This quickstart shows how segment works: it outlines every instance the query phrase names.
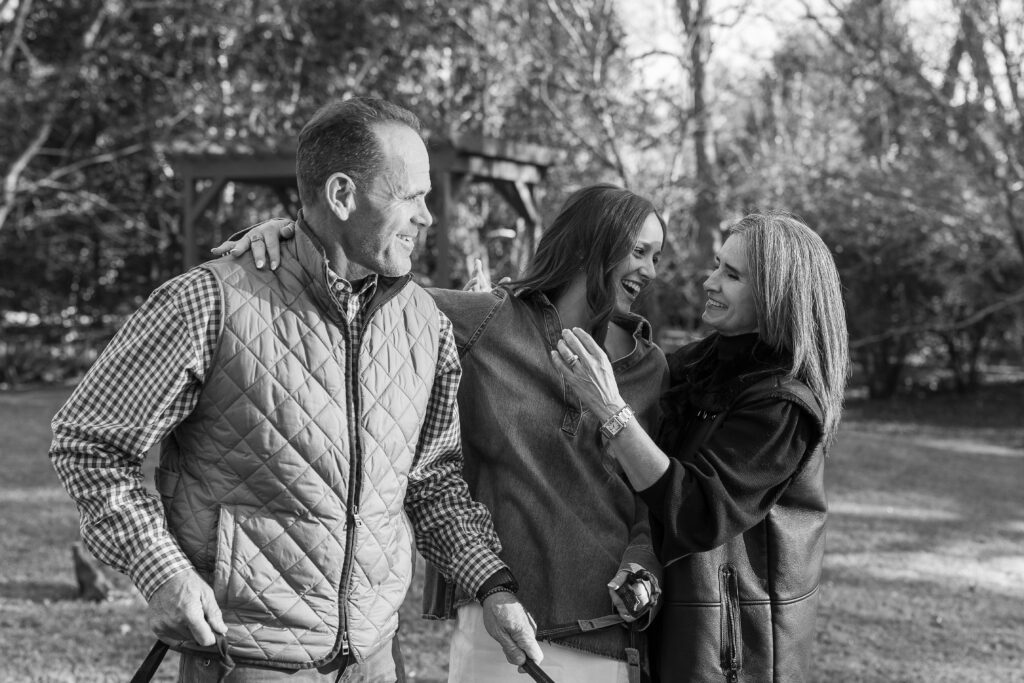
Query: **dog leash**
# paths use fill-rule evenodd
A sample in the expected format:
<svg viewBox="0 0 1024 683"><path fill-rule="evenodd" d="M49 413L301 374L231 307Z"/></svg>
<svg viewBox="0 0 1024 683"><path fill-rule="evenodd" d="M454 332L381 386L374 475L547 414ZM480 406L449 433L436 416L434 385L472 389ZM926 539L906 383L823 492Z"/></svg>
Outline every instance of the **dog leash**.
<svg viewBox="0 0 1024 683"><path fill-rule="evenodd" d="M169 648L167 644L162 641L157 640L144 660L130 681L130 683L149 683L152 679L155 673Z"/></svg>
<svg viewBox="0 0 1024 683"><path fill-rule="evenodd" d="M540 667L534 660L527 658L523 667L526 673L529 674L532 679L538 683L555 683Z"/></svg>

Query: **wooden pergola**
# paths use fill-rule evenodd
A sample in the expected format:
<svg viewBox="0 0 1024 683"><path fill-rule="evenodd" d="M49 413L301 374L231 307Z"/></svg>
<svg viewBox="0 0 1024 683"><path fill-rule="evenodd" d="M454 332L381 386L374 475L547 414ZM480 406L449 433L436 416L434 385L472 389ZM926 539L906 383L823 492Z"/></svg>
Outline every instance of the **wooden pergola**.
<svg viewBox="0 0 1024 683"><path fill-rule="evenodd" d="M432 275L435 286L450 286L450 233L457 205L467 188L473 183L487 183L510 204L522 221L514 237L523 253L532 254L541 228L541 219L535 201L536 188L543 180L549 167L557 161L558 153L554 150L536 145L471 136L460 136L438 140L428 140L431 168L432 191L427 200L435 219L432 230L436 231L437 269ZM294 217L299 209L295 173L295 148L261 151L169 151L167 157L183 185L182 204L183 261L186 269L199 262L196 226L203 214L218 203L229 183L262 186L275 193L286 210Z"/></svg>

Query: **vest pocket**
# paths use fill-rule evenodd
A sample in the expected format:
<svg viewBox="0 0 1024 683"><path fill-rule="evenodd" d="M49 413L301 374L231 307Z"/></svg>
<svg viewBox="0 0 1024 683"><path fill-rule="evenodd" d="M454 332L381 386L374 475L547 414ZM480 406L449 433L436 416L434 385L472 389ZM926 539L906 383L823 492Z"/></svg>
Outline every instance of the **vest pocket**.
<svg viewBox="0 0 1024 683"><path fill-rule="evenodd" d="M742 649L740 621L738 581L735 569L731 564L723 564L719 569L720 597L721 665L727 681L738 681L739 672L742 668Z"/></svg>
<svg viewBox="0 0 1024 683"><path fill-rule="evenodd" d="M220 508L214 581L214 591L229 630L227 638L232 655L279 662L307 662L328 656L335 644L340 626L339 594L344 544L344 523L332 525L326 520L304 513L288 511L269 512L264 508L245 505L225 505Z"/></svg>
<svg viewBox="0 0 1024 683"><path fill-rule="evenodd" d="M157 466L155 473L155 485L159 494L165 510L169 509L172 502L180 480L180 473L169 469L163 466Z"/></svg>

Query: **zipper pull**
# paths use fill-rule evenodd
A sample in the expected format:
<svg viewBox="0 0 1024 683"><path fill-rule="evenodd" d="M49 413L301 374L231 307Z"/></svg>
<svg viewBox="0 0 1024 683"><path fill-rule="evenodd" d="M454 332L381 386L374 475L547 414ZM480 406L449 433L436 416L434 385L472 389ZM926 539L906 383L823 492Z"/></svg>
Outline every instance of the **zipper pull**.
<svg viewBox="0 0 1024 683"><path fill-rule="evenodd" d="M342 642L341 655L348 656L350 652L349 641L347 630L342 632Z"/></svg>
<svg viewBox="0 0 1024 683"><path fill-rule="evenodd" d="M363 521L359 515L357 509L353 514L354 521L357 528L361 528L363 525Z"/></svg>

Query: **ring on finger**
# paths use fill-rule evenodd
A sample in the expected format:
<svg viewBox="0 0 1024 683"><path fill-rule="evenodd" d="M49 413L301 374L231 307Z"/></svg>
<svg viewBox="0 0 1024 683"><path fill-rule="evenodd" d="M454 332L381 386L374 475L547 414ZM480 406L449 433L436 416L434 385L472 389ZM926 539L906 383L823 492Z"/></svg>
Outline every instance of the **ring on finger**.
<svg viewBox="0 0 1024 683"><path fill-rule="evenodd" d="M573 353L570 358L566 361L567 365L571 368L577 363L579 362L579 356Z"/></svg>
<svg viewBox="0 0 1024 683"><path fill-rule="evenodd" d="M258 242L260 241L264 241L264 236L261 234L257 234L255 235L250 237L249 239L250 243Z"/></svg>

